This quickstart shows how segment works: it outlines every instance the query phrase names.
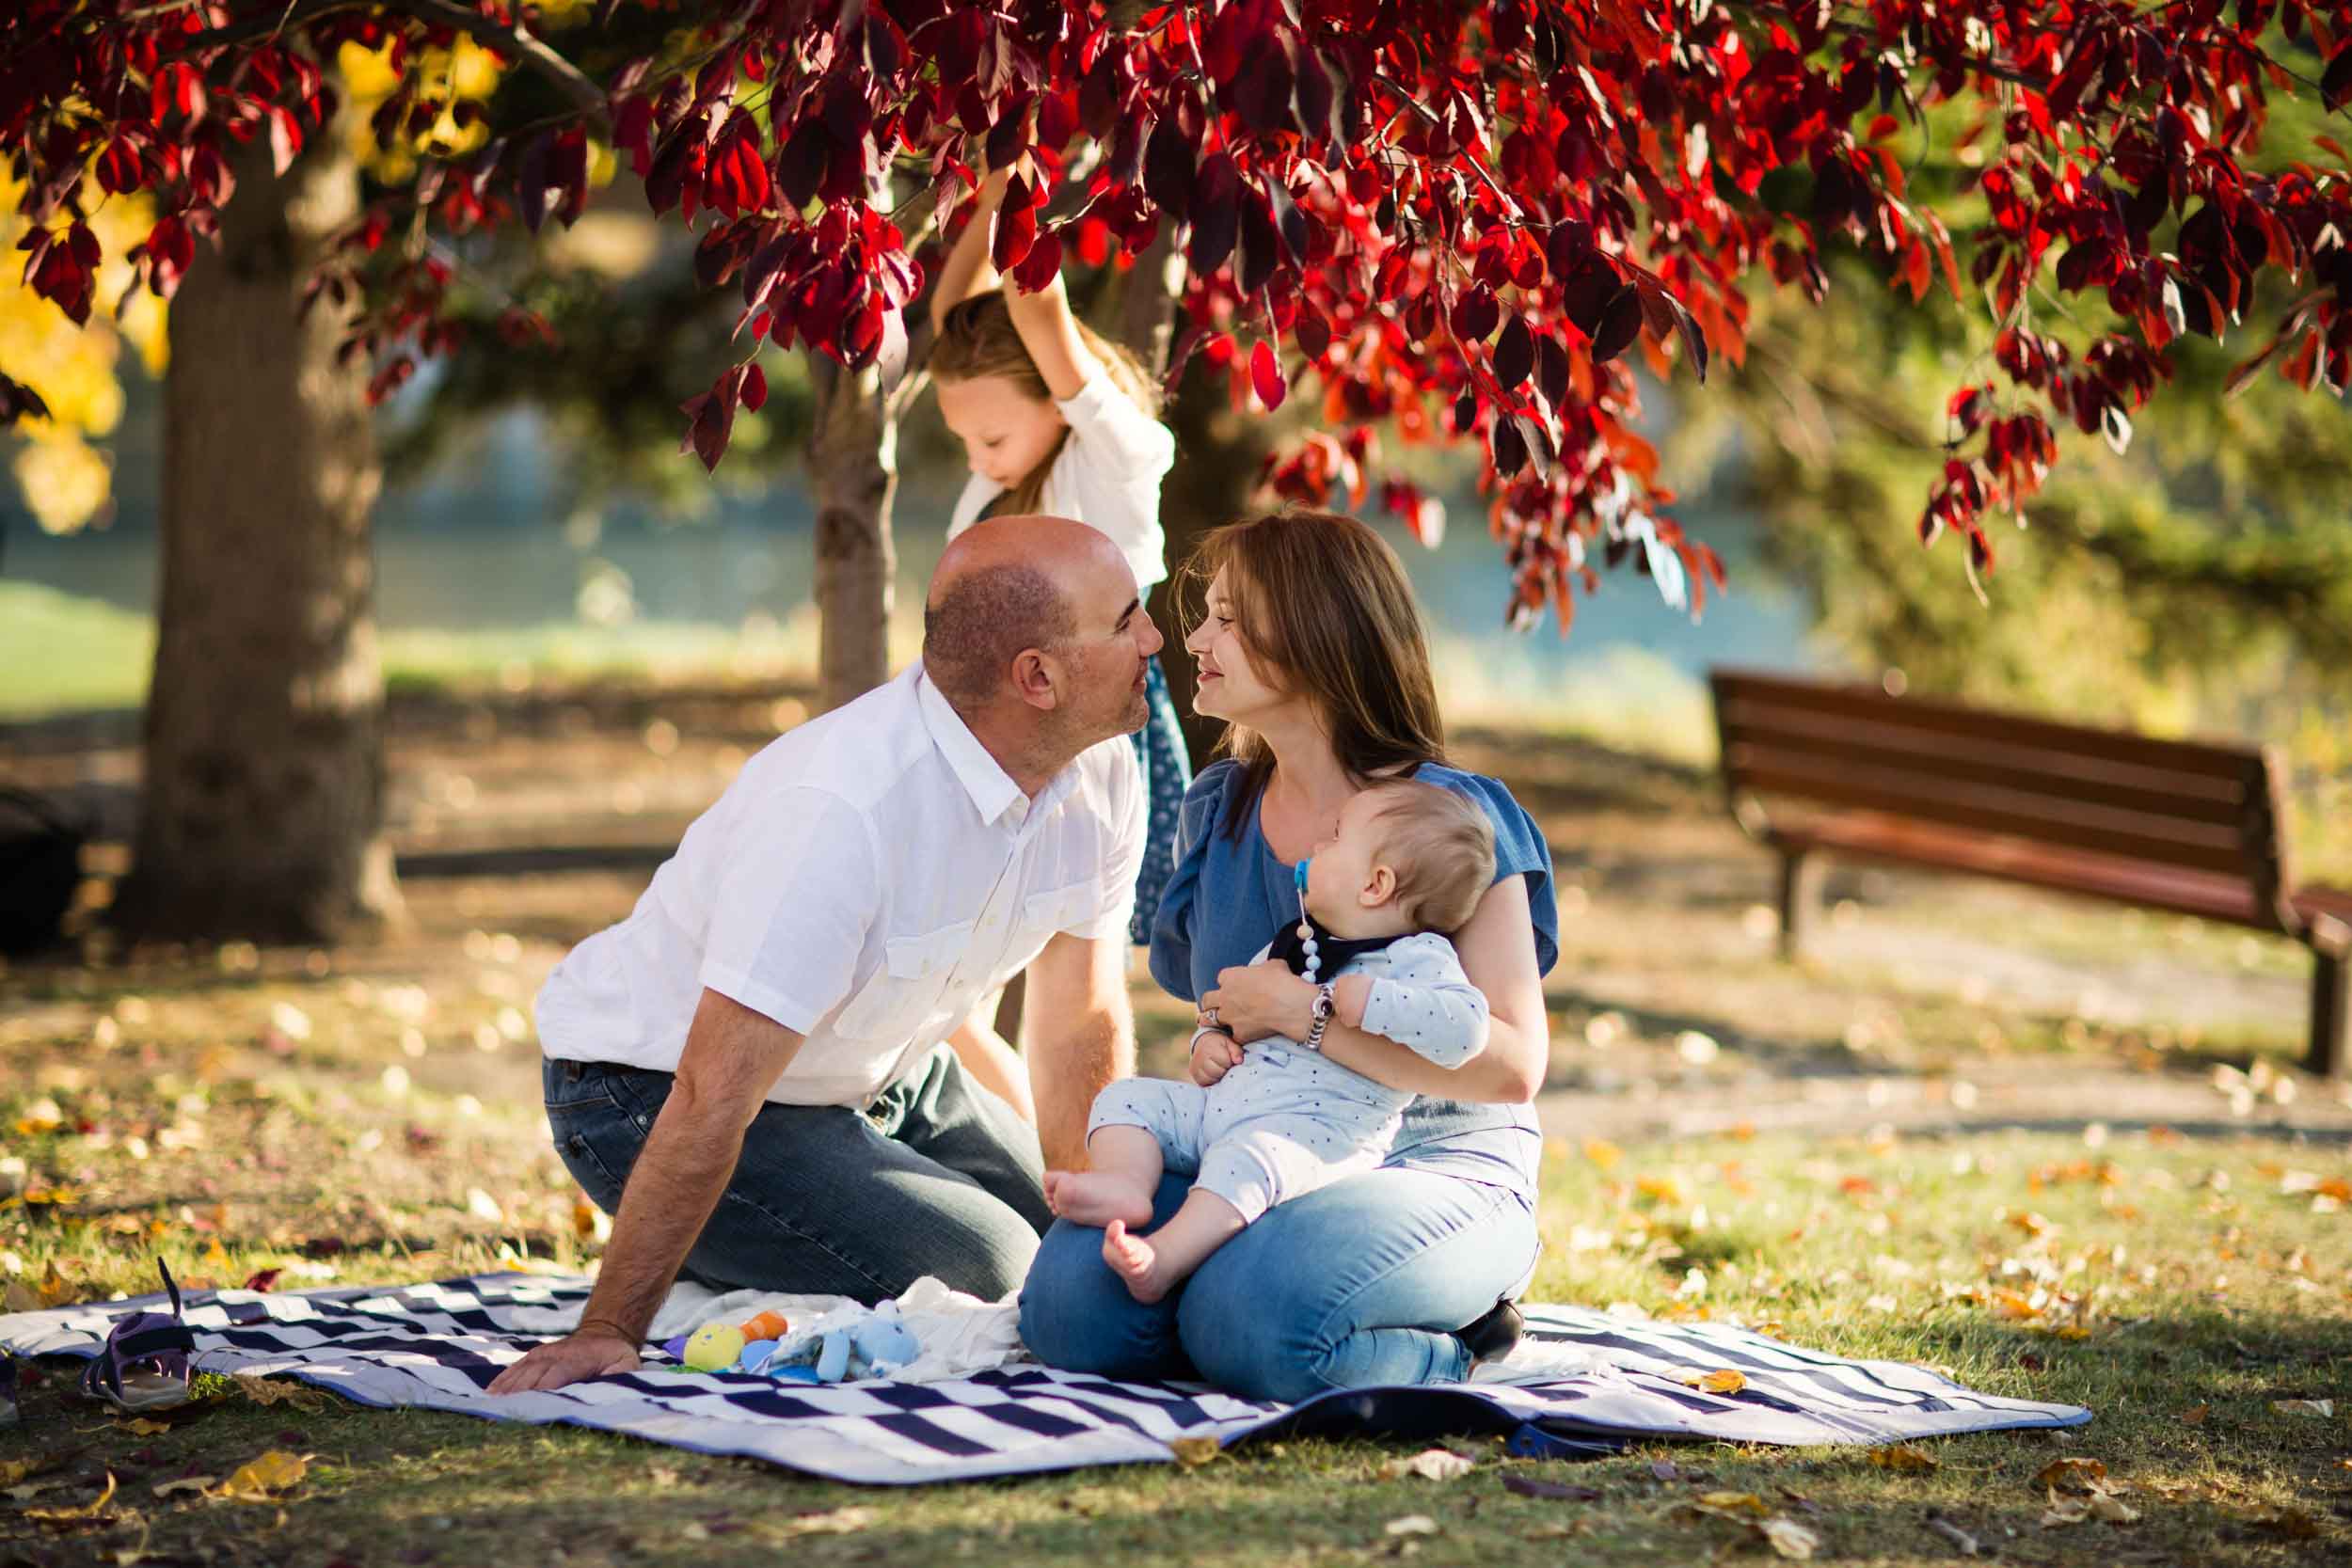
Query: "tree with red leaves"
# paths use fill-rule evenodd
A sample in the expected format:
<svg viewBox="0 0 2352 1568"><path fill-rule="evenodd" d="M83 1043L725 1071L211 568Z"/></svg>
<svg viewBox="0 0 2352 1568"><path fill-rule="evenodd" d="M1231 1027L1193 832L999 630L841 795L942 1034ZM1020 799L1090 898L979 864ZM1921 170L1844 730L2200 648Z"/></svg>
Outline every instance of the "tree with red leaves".
<svg viewBox="0 0 2352 1568"><path fill-rule="evenodd" d="M88 310L95 254L84 214L110 192L150 192L159 215L132 260L157 293L174 291L221 220L240 145L268 146L281 172L335 113L328 61L345 41L409 54L466 33L514 68L479 150L422 161L413 183L377 191L313 276L382 396L423 356L456 349L447 305L467 248L482 231L578 218L598 145L628 160L654 211L695 231L704 280L740 292L738 356L686 409L688 444L715 466L738 411L764 395L760 345L803 346L824 370L813 454L829 692L880 677L879 638L834 646L835 619L878 623L887 581L890 429L922 359L920 249L954 225L976 168L1029 155L1040 178L1009 194L993 240L996 264L1025 288L1069 264L1119 265L1158 242L1184 261L1171 375L1197 353L1268 410L1309 388L1323 420L1268 467L1279 494L1382 504L1425 532L1435 508L1390 467L1382 441L1475 440L1517 619L1560 615L1616 561L1688 586L1694 610L1721 564L1671 519L1672 490L1635 427L1643 381L1742 362L1753 291L1782 287L1821 300L1830 251L1857 250L1918 304L1990 314L1992 365L1951 389L1945 470L1917 515L1922 538L1961 533L1973 571L1993 565L1985 521L2032 496L2058 457L2062 425L2118 443L2168 375L2176 339L2238 330L2301 386L2352 380L2352 159L2328 135L2291 149L2265 145L2274 100L2352 97L2352 2L2047 0L1776 4L1764 0L1239 0L1141 6L1029 0L1000 9L926 0L601 0L572 27L510 0L19 0L0 26L0 150L27 180L27 277L69 314ZM373 112L379 141L409 139L448 109L418 71ZM1913 190L1908 164L1927 146L1959 149L1971 175L1958 189Z"/></svg>

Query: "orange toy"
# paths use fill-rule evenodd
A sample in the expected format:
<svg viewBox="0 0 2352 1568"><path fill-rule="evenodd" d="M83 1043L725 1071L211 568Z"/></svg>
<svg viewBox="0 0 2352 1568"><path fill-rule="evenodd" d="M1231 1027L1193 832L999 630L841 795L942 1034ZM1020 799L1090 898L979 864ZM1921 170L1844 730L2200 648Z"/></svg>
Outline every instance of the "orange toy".
<svg viewBox="0 0 2352 1568"><path fill-rule="evenodd" d="M789 1332L789 1322L785 1314L768 1309L745 1321L740 1326L747 1341L766 1339L771 1340L783 1338Z"/></svg>

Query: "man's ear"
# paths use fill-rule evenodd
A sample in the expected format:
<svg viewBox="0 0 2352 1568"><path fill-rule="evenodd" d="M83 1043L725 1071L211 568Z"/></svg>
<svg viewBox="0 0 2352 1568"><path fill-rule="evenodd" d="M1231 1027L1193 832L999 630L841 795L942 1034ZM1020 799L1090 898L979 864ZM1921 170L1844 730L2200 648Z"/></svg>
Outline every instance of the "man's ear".
<svg viewBox="0 0 2352 1568"><path fill-rule="evenodd" d="M1058 706L1058 692L1065 674L1059 660L1041 649L1024 649L1013 660L1012 676L1015 689L1024 702L1041 710L1049 710Z"/></svg>
<svg viewBox="0 0 2352 1568"><path fill-rule="evenodd" d="M1392 869L1385 864L1375 864L1359 895L1359 904L1365 908L1376 908L1389 902L1396 895L1397 878Z"/></svg>

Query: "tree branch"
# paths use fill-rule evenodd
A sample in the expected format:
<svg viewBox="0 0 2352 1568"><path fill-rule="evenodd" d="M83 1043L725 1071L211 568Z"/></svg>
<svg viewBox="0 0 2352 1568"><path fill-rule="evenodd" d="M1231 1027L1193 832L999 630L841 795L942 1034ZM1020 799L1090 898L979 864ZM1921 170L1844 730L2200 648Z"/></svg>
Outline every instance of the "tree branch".
<svg viewBox="0 0 2352 1568"><path fill-rule="evenodd" d="M369 9L408 16L414 20L463 31L483 45L513 58L549 84L580 112L602 120L609 115L609 95L580 69L519 24L501 24L456 0L300 0L281 8L275 0L268 0L269 16L199 33L194 40L199 46L225 46L270 36L344 11Z"/></svg>

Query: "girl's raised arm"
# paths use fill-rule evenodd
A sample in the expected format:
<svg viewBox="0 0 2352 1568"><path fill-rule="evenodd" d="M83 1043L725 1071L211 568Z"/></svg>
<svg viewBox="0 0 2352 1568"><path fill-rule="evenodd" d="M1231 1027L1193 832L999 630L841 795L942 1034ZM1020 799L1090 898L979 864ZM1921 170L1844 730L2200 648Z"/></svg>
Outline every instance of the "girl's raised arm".
<svg viewBox="0 0 2352 1568"><path fill-rule="evenodd" d="M931 299L930 315L934 335L941 329L946 312L965 299L1000 286L1000 277L991 260L994 217L1006 187L1008 170L990 171L977 192L976 211L951 249Z"/></svg>

